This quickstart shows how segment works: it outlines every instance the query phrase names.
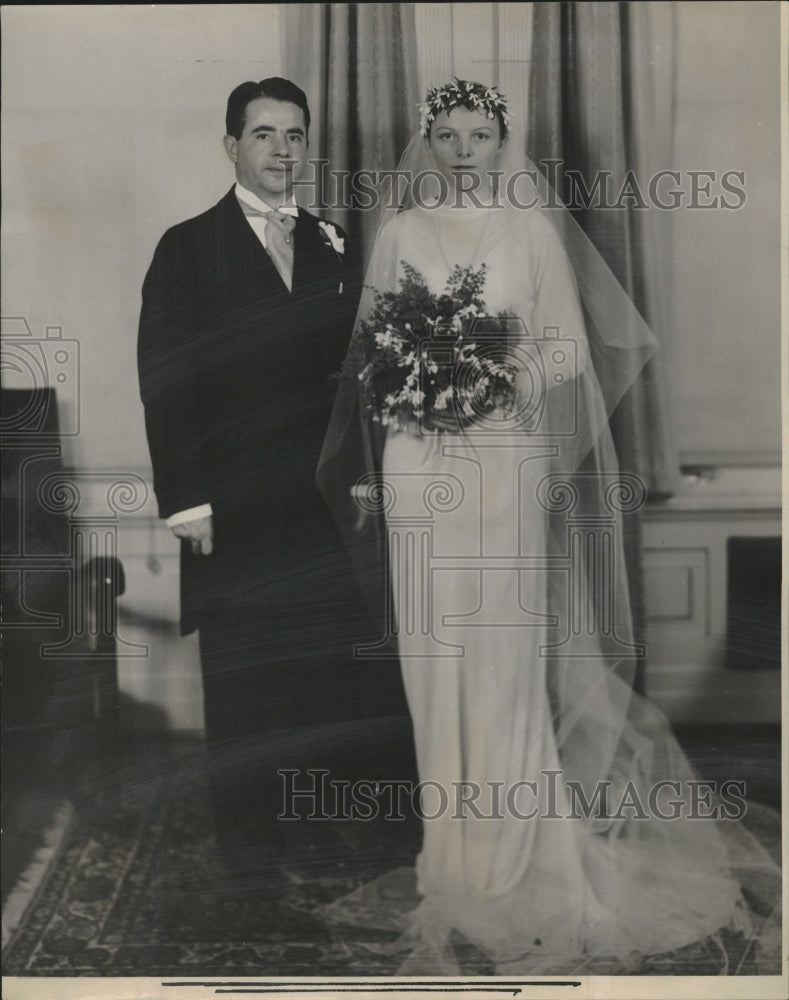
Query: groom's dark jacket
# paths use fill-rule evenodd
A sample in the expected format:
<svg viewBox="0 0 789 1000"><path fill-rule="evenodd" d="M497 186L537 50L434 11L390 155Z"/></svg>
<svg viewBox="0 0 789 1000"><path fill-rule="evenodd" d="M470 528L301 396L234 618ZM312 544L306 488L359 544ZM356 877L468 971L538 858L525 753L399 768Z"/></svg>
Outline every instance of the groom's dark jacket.
<svg viewBox="0 0 789 1000"><path fill-rule="evenodd" d="M213 505L214 553L193 556L188 545L181 544L181 632L193 631L210 614L231 609L287 606L289 598L330 585L340 547L331 518L316 487L315 473L336 387L335 379L350 338L359 291L358 269L350 265L314 216L300 209L293 235L295 260L290 293L244 215L232 189L213 209L168 230L160 241L144 282L139 333L139 375L160 517L207 503Z"/></svg>

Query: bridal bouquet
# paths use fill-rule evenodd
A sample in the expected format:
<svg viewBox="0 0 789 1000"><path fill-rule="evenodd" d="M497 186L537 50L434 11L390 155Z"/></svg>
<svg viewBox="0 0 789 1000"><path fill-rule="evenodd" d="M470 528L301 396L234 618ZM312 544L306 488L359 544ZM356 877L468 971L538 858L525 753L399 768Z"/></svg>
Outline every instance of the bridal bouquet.
<svg viewBox="0 0 789 1000"><path fill-rule="evenodd" d="M432 294L420 272L405 262L398 292L375 292L374 308L360 324L350 361L361 385L363 401L375 421L399 430L412 423L428 430L457 431L497 409L505 416L514 410L516 399L515 384L517 369L509 346L518 327L509 315L488 316L481 296L486 277L485 264L477 270L455 266L441 295Z"/></svg>

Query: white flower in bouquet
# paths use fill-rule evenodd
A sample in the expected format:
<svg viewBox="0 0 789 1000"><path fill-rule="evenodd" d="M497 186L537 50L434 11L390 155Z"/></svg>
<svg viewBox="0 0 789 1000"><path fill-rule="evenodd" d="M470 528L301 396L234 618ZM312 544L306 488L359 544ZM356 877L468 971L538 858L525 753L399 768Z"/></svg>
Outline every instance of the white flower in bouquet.
<svg viewBox="0 0 789 1000"><path fill-rule="evenodd" d="M404 273L398 292L374 293L375 304L368 318L361 322L346 364L353 367L362 390L362 401L374 421L396 431L417 423L421 429L459 432L492 410L511 412L515 404L516 363L507 358L508 341L506 316L488 317L481 295L486 273L484 264L478 271L456 267L451 274L443 295L432 294L421 275L413 267L402 261ZM500 320L483 339L483 347L470 335L480 318Z"/></svg>

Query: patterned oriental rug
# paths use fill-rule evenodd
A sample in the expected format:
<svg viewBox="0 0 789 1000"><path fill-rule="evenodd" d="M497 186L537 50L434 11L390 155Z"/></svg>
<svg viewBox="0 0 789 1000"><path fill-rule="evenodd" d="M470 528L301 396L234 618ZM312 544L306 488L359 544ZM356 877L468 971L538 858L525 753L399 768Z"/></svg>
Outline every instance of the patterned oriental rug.
<svg viewBox="0 0 789 1000"><path fill-rule="evenodd" d="M393 934L370 928L330 926L320 918L320 907L383 872L413 862L419 835L418 825L398 829L396 844L390 832L372 828L370 824L337 823L313 850L314 862L286 868L287 882L274 893L236 897L222 889L222 876L212 855L213 839L208 798L193 763L185 762L166 781L138 779L136 786L106 792L100 805L75 810L74 817L3 954L5 976L393 976L400 960L390 952ZM721 933L713 939L644 962L635 972L646 975L755 975L755 957L739 935ZM470 947L461 952L464 975L492 975L487 959ZM582 969L583 975L610 975L625 971L597 961ZM779 830L770 835L780 848Z"/></svg>

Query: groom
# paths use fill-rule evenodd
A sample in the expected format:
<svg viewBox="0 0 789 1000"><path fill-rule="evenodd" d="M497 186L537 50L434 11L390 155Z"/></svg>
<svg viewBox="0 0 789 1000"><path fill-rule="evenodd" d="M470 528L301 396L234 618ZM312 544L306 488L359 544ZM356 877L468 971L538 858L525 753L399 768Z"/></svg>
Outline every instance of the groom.
<svg viewBox="0 0 789 1000"><path fill-rule="evenodd" d="M332 405L337 372L347 347L358 300L359 276L349 264L345 233L294 205L293 184L306 163L310 114L304 92L287 79L241 83L228 98L224 148L235 169L236 184L213 208L168 230L160 241L143 286L139 339L139 374L159 512L181 542L181 634L199 629L209 768L217 834L226 864L238 874L259 872L281 849L282 784L276 773L280 766L317 766L321 761L297 760L307 728L357 714L355 667L351 653L364 607L330 515L315 485L315 472Z"/></svg>

